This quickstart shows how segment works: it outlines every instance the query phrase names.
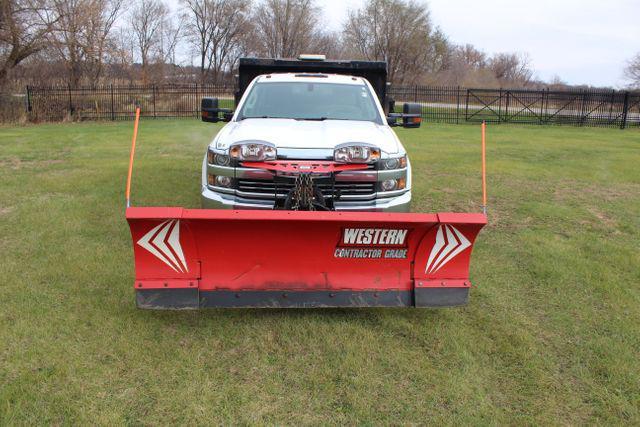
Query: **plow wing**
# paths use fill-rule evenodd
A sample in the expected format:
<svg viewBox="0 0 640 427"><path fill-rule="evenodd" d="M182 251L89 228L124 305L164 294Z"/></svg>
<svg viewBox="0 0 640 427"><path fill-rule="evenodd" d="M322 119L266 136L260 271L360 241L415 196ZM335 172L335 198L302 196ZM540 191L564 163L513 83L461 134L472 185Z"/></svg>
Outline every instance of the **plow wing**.
<svg viewBox="0 0 640 427"><path fill-rule="evenodd" d="M414 214L392 213L276 211L245 210L241 211L148 207L128 207L126 213L132 236L135 258L135 287L138 307L154 309L192 309L204 307L321 307L398 306L437 307L467 304L469 292L469 263L475 237L486 222L486 215L462 213Z"/></svg>

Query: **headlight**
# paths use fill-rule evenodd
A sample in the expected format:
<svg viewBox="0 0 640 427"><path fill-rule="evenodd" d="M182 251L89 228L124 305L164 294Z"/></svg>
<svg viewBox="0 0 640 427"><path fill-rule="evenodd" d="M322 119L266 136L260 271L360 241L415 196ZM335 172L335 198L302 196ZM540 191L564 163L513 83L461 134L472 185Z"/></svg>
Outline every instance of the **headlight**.
<svg viewBox="0 0 640 427"><path fill-rule="evenodd" d="M231 146L229 150L229 154L231 158L242 161L258 161L275 160L277 157L277 151L274 145L264 142L245 142L243 143L238 143Z"/></svg>
<svg viewBox="0 0 640 427"><path fill-rule="evenodd" d="M401 190L406 188L406 181L403 177L399 179L391 179L385 180L380 183L380 190L383 191L388 191Z"/></svg>
<svg viewBox="0 0 640 427"><path fill-rule="evenodd" d="M224 154L216 153L214 156L214 163L221 166L228 166L230 162L230 158L229 156Z"/></svg>
<svg viewBox="0 0 640 427"><path fill-rule="evenodd" d="M217 176L212 174L208 174L207 181L207 182L209 186L214 186L227 188L231 188L233 185L233 179L229 177L225 176Z"/></svg>
<svg viewBox="0 0 640 427"><path fill-rule="evenodd" d="M232 180L230 177L224 176L216 176L215 181L215 185L222 187L231 187Z"/></svg>
<svg viewBox="0 0 640 427"><path fill-rule="evenodd" d="M384 170L401 169L406 167L407 163L406 155L401 157L391 158L385 159L380 161L379 166L380 169Z"/></svg>
<svg viewBox="0 0 640 427"><path fill-rule="evenodd" d="M207 155L208 163L223 166L228 166L230 163L230 158L227 154L216 153L210 150L209 150Z"/></svg>
<svg viewBox="0 0 640 427"><path fill-rule="evenodd" d="M334 161L342 163L373 163L380 159L380 149L374 146L363 144L353 144L349 145L340 146L334 150Z"/></svg>

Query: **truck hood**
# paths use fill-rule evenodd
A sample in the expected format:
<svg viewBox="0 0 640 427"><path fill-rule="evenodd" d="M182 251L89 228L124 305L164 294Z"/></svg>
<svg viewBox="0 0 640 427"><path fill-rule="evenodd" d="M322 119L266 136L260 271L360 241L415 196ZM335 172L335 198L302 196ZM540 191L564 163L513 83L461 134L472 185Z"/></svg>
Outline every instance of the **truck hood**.
<svg viewBox="0 0 640 427"><path fill-rule="evenodd" d="M343 143L350 142L363 142L375 145L385 152L390 153L397 153L401 147L395 134L390 127L364 121L329 120L319 121L311 121L287 119L245 119L240 121L228 123L219 133L214 141L217 149L225 149L234 143L249 140L259 140L273 143L277 148L312 149L331 149Z"/></svg>

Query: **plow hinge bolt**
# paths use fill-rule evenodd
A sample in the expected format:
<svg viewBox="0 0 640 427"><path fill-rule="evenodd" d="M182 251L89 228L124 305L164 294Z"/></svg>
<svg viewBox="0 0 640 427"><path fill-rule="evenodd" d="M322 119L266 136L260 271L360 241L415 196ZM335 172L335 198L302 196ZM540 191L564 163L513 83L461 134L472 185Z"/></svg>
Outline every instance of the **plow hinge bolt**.
<svg viewBox="0 0 640 427"><path fill-rule="evenodd" d="M189 282L189 286L193 286L193 282Z"/></svg>
<svg viewBox="0 0 640 427"><path fill-rule="evenodd" d="M333 293L329 293L329 295L331 298L335 297L335 294Z"/></svg>
<svg viewBox="0 0 640 427"><path fill-rule="evenodd" d="M240 294L239 293L235 293L235 298L240 298Z"/></svg>
<svg viewBox="0 0 640 427"><path fill-rule="evenodd" d="M143 286L141 282L139 282L138 285L138 287L142 287Z"/></svg>
<svg viewBox="0 0 640 427"><path fill-rule="evenodd" d="M168 285L168 283L164 283L164 287L167 287Z"/></svg>
<svg viewBox="0 0 640 427"><path fill-rule="evenodd" d="M444 282L441 282L441 286L446 286L446 282L442 281Z"/></svg>
<svg viewBox="0 0 640 427"><path fill-rule="evenodd" d="M281 297L286 299L287 298L287 294L285 293L284 293L281 295L283 296Z"/></svg>

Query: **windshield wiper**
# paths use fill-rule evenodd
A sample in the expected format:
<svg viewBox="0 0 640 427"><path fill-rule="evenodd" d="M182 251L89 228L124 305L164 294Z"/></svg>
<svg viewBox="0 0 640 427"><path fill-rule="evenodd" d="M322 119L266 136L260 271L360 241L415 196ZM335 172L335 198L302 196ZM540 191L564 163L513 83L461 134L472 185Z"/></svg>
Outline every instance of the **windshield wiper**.
<svg viewBox="0 0 640 427"><path fill-rule="evenodd" d="M283 117L263 115L264 116L242 116L237 120L252 119L287 119L291 120L292 119L298 121L315 121L336 120L351 120L349 119L340 118L324 117L298 117L294 118L290 117Z"/></svg>
<svg viewBox="0 0 640 427"><path fill-rule="evenodd" d="M263 115L264 116L243 116L237 120L252 119L286 119L286 117L279 117Z"/></svg>

